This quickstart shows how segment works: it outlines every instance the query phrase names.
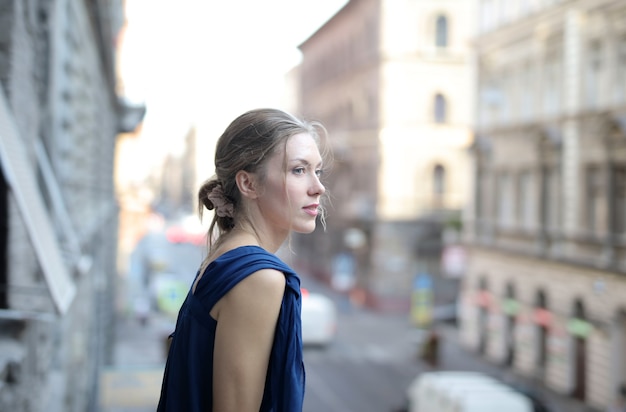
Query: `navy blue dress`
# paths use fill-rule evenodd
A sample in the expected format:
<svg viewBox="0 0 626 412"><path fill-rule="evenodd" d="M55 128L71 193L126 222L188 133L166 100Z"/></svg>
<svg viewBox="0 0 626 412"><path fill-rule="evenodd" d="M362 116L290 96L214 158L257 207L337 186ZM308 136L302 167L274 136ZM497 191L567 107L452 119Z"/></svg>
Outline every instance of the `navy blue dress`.
<svg viewBox="0 0 626 412"><path fill-rule="evenodd" d="M179 312L166 364L157 412L203 412L212 411L213 393L213 358L215 335L217 323L210 315L210 311L216 302L243 279L255 272L264 269L274 269L285 273L286 285L269 362L261 408L261 412L302 412L305 384L305 373L302 354L300 279L292 269L274 255L257 246L242 246L225 253L209 264L198 284L194 293L190 290Z"/></svg>

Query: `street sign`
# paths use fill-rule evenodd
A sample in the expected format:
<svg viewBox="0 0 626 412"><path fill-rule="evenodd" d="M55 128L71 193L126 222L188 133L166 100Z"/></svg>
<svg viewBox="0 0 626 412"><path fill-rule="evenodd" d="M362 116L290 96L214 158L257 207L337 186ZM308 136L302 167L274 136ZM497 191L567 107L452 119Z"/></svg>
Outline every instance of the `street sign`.
<svg viewBox="0 0 626 412"><path fill-rule="evenodd" d="M413 283L413 290L411 298L411 320L417 327L425 328L431 325L432 321L433 298L432 283L432 279L430 275L422 273L416 276Z"/></svg>

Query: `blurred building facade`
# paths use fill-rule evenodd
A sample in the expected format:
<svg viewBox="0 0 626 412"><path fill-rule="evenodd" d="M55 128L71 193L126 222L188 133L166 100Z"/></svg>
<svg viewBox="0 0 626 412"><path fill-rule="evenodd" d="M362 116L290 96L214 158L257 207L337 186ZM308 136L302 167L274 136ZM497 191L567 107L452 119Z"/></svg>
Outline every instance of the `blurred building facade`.
<svg viewBox="0 0 626 412"><path fill-rule="evenodd" d="M469 2L463 0L442 2L398 0L364 0L349 2L299 47L304 57L298 71L300 81L297 111L307 118L321 121L328 130L334 154L334 162L326 177L332 203L329 207L327 232L319 227L314 236L299 240L302 244L297 255L311 273L328 277L340 289L355 288L363 292L367 303L381 309L405 309L409 301L414 277L418 273L438 274L442 244L442 233L447 224L458 220L458 214L467 198L466 172L468 158L471 91L468 41L472 16Z"/></svg>
<svg viewBox="0 0 626 412"><path fill-rule="evenodd" d="M473 147L473 200L469 203L465 220L465 240L470 247L470 262L462 293L461 335L465 345L524 375L531 376L556 391L576 397L597 408L605 408L613 398L618 385L626 380L626 199L626 3L618 0L530 1L479 0L479 28L476 36L477 112Z"/></svg>
<svg viewBox="0 0 626 412"><path fill-rule="evenodd" d="M193 214L196 212L198 202L196 197L198 184L196 174L196 157L197 135L195 127L191 127L185 137L182 153L176 154L171 153L165 158L160 178L159 188L159 192L155 201L155 206L166 219L174 219Z"/></svg>
<svg viewBox="0 0 626 412"><path fill-rule="evenodd" d="M114 193L113 170L116 135L136 127L137 113L116 94L115 57L118 33L124 22L122 1L78 0L9 0L0 3L0 158L2 169L0 193L0 344L0 411L97 411L98 376L101 368L110 358L113 340L112 322L116 260L118 208Z"/></svg>

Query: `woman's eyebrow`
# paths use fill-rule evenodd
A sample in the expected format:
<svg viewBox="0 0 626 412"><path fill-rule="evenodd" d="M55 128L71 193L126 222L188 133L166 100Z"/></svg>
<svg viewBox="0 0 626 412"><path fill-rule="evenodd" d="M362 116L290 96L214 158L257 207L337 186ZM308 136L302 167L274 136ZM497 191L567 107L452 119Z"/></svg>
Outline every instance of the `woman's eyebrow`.
<svg viewBox="0 0 626 412"><path fill-rule="evenodd" d="M295 158L291 160L290 163L301 163L307 166L311 165L311 163L307 160L303 158ZM318 167L322 165L322 164L321 160L317 165Z"/></svg>

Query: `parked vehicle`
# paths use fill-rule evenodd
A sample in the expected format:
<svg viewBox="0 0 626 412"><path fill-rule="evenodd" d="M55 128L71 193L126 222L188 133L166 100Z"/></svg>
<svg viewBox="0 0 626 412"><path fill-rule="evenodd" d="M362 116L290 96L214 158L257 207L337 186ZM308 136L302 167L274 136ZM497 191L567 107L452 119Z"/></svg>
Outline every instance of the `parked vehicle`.
<svg viewBox="0 0 626 412"><path fill-rule="evenodd" d="M204 227L196 215L188 215L174 222L168 223L165 233L168 242L176 244L188 243L201 246L206 244L207 228Z"/></svg>
<svg viewBox="0 0 626 412"><path fill-rule="evenodd" d="M463 398L459 399L448 408L440 410L447 412L500 412L504 411L511 412L533 412L532 405L529 399L514 391L509 392L495 393L488 394L468 392Z"/></svg>
<svg viewBox="0 0 626 412"><path fill-rule="evenodd" d="M462 372L442 371L440 372L428 372L420 374L413 382L408 390L409 403L411 406L410 412L419 411L425 412L431 410L438 410L440 399L443 395L444 389L452 388L456 384L464 385L467 387L488 384L492 384L496 382L493 378L474 372Z"/></svg>
<svg viewBox="0 0 626 412"><path fill-rule="evenodd" d="M498 412L502 411L513 412L533 412L532 403L527 397L495 379L486 375L476 372L441 371L421 373L408 388L407 395L409 403L409 412Z"/></svg>
<svg viewBox="0 0 626 412"><path fill-rule="evenodd" d="M302 288L302 335L303 345L311 346L311 345L324 347L332 342L336 334L337 322L337 310L334 301L328 297L322 294L309 292L307 288Z"/></svg>
<svg viewBox="0 0 626 412"><path fill-rule="evenodd" d="M441 322L453 324L456 324L458 319L458 314L459 308L457 303L458 302L454 301L449 303L441 305L434 306L432 315L434 322Z"/></svg>
<svg viewBox="0 0 626 412"><path fill-rule="evenodd" d="M516 391L522 394L528 398L532 402L534 412L551 412L552 409L549 405L549 403L539 391L530 387L524 385L516 384L512 384L511 387Z"/></svg>

